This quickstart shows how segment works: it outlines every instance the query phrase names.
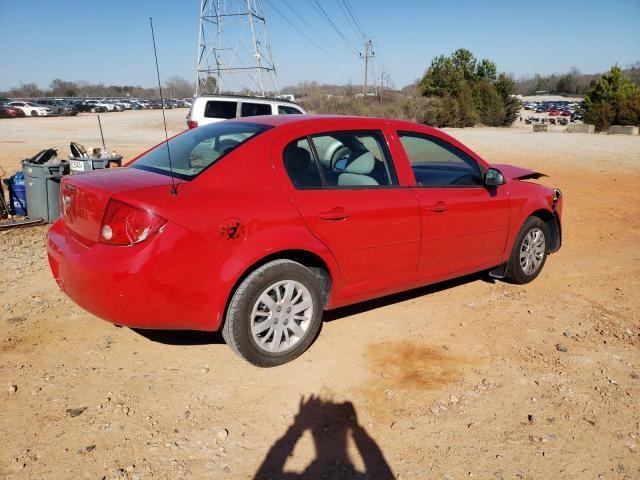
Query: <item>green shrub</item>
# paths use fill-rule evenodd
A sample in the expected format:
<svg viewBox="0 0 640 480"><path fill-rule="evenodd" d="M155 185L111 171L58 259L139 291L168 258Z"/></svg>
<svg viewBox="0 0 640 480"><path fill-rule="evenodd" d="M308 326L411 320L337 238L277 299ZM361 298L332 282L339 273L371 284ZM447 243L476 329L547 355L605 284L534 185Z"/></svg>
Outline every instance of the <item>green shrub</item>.
<svg viewBox="0 0 640 480"><path fill-rule="evenodd" d="M640 125L640 90L622 70L617 65L612 68L610 72L604 75L586 92L583 105L585 122L594 124L598 131L607 130L612 124L629 125Z"/></svg>
<svg viewBox="0 0 640 480"><path fill-rule="evenodd" d="M470 51L465 49L458 49L449 57L442 55L433 59L429 68L419 83L420 93L426 97L440 97L444 99L452 112L442 112L440 118L447 122L444 126L472 126L479 121L486 125L495 126L510 125L516 118L521 104L513 95L515 91L515 83L511 77L504 73L498 74L495 63L487 59L478 61Z"/></svg>

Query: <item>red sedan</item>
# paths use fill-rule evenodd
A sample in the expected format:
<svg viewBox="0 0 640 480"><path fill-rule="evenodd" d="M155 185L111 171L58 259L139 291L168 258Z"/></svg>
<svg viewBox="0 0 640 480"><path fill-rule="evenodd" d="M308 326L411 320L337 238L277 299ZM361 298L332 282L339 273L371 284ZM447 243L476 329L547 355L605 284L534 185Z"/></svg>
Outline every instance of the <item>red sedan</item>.
<svg viewBox="0 0 640 480"><path fill-rule="evenodd" d="M0 105L0 118L10 118L25 117L26 115L23 110L19 109L20 108L13 107L6 105Z"/></svg>
<svg viewBox="0 0 640 480"><path fill-rule="evenodd" d="M324 311L482 270L515 283L527 283L539 275L548 254L561 248L561 192L527 180L543 174L508 165L491 165L442 131L408 122L363 118L290 115L254 117L243 121L230 120L187 131L139 156L125 168L64 177L61 187L62 216L48 232L48 251L51 270L60 287L79 305L109 322L138 328L220 330L230 347L251 363L265 367L285 363L306 351L318 333Z"/></svg>

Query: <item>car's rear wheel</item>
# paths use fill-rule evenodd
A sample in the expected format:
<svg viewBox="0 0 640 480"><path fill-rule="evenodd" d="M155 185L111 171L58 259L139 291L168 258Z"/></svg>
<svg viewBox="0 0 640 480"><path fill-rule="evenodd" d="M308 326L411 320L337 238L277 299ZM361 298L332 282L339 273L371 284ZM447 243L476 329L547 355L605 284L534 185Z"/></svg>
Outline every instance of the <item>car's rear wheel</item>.
<svg viewBox="0 0 640 480"><path fill-rule="evenodd" d="M275 260L260 267L246 277L235 291L228 308L222 332L225 341L238 355L256 366L267 367L277 366L292 360L305 351L315 339L321 324L323 308L321 290L313 273L301 264L290 260Z"/></svg>
<svg viewBox="0 0 640 480"><path fill-rule="evenodd" d="M29 113L31 113L31 116L38 116L38 112L35 110L33 110Z"/></svg>
<svg viewBox="0 0 640 480"><path fill-rule="evenodd" d="M505 279L517 284L523 284L528 283L535 279L540 273L545 263L547 255L550 236L548 227L539 217L532 216L525 221L516 238L509 261L507 266Z"/></svg>

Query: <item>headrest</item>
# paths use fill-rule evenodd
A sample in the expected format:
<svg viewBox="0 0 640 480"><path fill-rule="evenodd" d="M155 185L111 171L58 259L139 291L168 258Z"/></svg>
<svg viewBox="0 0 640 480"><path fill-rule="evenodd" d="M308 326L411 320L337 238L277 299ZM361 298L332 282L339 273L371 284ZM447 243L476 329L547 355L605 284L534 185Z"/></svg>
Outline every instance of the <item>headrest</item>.
<svg viewBox="0 0 640 480"><path fill-rule="evenodd" d="M357 174L366 175L370 174L373 170L375 165L375 159L372 153L367 151L363 153L354 159L348 164L344 170L345 173L352 173Z"/></svg>
<svg viewBox="0 0 640 480"><path fill-rule="evenodd" d="M299 171L308 168L308 165L311 161L311 155L308 150L298 146L294 146L286 149L284 157L285 163L287 168L291 170Z"/></svg>

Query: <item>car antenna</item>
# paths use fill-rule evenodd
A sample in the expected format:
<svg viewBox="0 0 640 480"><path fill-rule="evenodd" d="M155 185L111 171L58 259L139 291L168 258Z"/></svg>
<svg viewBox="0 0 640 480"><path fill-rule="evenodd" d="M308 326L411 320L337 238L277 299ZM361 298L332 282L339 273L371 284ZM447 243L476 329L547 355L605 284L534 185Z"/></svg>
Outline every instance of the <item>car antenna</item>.
<svg viewBox="0 0 640 480"><path fill-rule="evenodd" d="M100 116L98 114L97 116L99 127L103 147L103 151L105 152L105 155L107 150L106 147L103 132L101 124Z"/></svg>
<svg viewBox="0 0 640 480"><path fill-rule="evenodd" d="M170 173L171 177L171 194L175 196L177 193L177 185L176 185L173 172L171 156L167 130L165 111L165 107L162 90L160 78L156 45L152 19L153 18L149 17L150 22L153 44L156 68L161 104L163 119L165 135L165 141L167 149Z"/></svg>

